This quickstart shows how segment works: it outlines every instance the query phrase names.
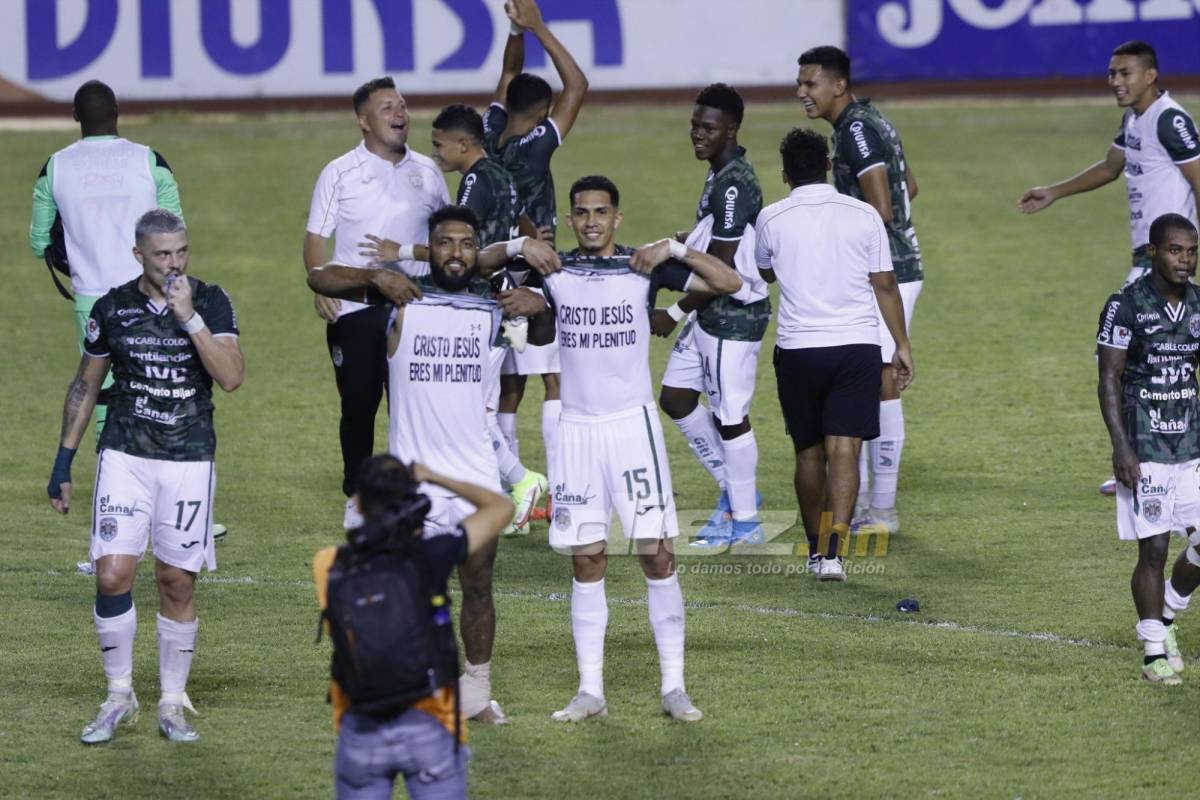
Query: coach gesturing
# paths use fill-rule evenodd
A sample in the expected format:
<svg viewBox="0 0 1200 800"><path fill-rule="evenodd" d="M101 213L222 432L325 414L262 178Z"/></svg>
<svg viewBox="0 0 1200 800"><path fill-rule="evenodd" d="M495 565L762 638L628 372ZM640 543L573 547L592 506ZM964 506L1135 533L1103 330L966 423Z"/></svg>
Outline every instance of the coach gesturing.
<svg viewBox="0 0 1200 800"><path fill-rule="evenodd" d="M862 442L879 436L880 333L875 310L876 301L896 346L893 364L900 390L911 384L914 370L901 299L893 273L886 229L871 205L839 193L825 181L830 165L826 139L811 129L792 129L780 144L784 175L791 191L788 197L765 208L757 219L756 261L764 280L780 283L780 305L774 361L780 403L796 457L795 488L809 545L809 567L822 580L846 580L838 550L840 538L847 536L859 479L857 461Z"/></svg>
<svg viewBox="0 0 1200 800"><path fill-rule="evenodd" d="M329 163L321 173L314 188L304 242L304 263L309 272L328 261L329 239L334 237L333 259L340 265L363 268L373 261L374 246L368 236L424 245L427 241L427 221L433 211L451 202L441 170L427 157L408 147L409 118L406 105L391 78L378 78L356 89L352 102L363 140L357 147ZM354 493L353 480L361 464L373 453L375 417L387 383L386 334L390 305L372 305L318 295L314 298L317 313L328 322L327 341L340 396L341 412L339 432L343 461L343 492L348 498ZM428 267L408 259L392 265L411 275L425 274ZM346 528L358 527L362 520L353 504L347 499L344 520Z"/></svg>

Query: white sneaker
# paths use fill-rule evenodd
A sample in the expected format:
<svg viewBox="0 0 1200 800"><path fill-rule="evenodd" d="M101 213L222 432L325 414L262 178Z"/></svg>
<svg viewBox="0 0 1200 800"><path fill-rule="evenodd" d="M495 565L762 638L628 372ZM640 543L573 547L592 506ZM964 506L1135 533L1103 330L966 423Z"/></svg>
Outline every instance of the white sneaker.
<svg viewBox="0 0 1200 800"><path fill-rule="evenodd" d="M890 535L898 533L900 529L898 514L895 508L884 509L873 507L869 507L864 515L857 515L852 519L851 528L851 533L867 532L866 528L872 533L881 531Z"/></svg>
<svg viewBox="0 0 1200 800"><path fill-rule="evenodd" d="M116 728L123 722L131 726L138 718L139 706L136 696L131 690L127 697L111 695L103 702L96 717L83 730L79 741L85 744L95 744L108 742L112 739Z"/></svg>
<svg viewBox="0 0 1200 800"><path fill-rule="evenodd" d="M550 715L552 720L562 722L579 722L592 717L606 717L608 713L606 702L603 698L599 698L584 692L579 692L564 708L554 712Z"/></svg>
<svg viewBox="0 0 1200 800"><path fill-rule="evenodd" d="M343 522L343 526L345 530L353 530L362 526L365 521L363 516L357 508L353 498L348 498L346 501Z"/></svg>
<svg viewBox="0 0 1200 800"><path fill-rule="evenodd" d="M841 557L833 558L822 558L817 576L818 580L824 582L845 582L847 577L844 571Z"/></svg>
<svg viewBox="0 0 1200 800"><path fill-rule="evenodd" d="M674 720L688 722L696 722L703 719L703 713L693 705L689 697L683 689L675 689L662 697L662 706L663 712Z"/></svg>

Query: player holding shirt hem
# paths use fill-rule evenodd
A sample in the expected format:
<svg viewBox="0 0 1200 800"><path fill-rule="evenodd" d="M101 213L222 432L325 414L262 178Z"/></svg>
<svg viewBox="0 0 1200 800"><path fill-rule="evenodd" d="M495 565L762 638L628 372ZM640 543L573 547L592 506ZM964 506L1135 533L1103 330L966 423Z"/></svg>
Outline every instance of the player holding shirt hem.
<svg viewBox="0 0 1200 800"><path fill-rule="evenodd" d="M911 202L918 194L918 185L905 157L901 139L893 124L866 98L858 99L852 93L851 64L848 54L834 46L820 46L804 52L798 60L797 94L809 119L823 118L832 125L832 165L837 191L873 205L885 224L896 281L903 301L906 330L910 331L914 310L923 286L923 268L920 250L912 220ZM879 436L862 449L859 462L860 482L852 530L871 528L894 534L901 528L895 506L905 431L902 403L892 362L896 346L877 307L882 361Z"/></svg>
<svg viewBox="0 0 1200 800"><path fill-rule="evenodd" d="M1100 409L1112 442L1114 474L1117 480L1117 527L1119 539L1138 542L1138 559L1130 584L1139 619L1135 631L1144 644L1143 678L1153 683L1176 685L1184 663L1178 649L1173 622L1200 581L1200 554L1196 549L1197 536L1177 559L1170 582L1163 579L1171 530L1194 530L1200 526L1200 406L1196 376L1200 337L1200 290L1191 282L1196 270L1197 228L1189 219L1175 213L1157 217L1148 231L1151 272L1110 297L1100 315L1098 335Z"/></svg>

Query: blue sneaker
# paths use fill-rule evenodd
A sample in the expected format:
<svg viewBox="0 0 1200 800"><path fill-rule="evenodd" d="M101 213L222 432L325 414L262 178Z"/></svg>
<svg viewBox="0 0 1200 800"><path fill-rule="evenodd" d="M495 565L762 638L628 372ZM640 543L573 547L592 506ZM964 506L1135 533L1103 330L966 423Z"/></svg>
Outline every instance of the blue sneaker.
<svg viewBox="0 0 1200 800"><path fill-rule="evenodd" d="M740 521L732 519L731 527L730 545L743 544L759 545L765 543L765 534L761 522L757 519Z"/></svg>
<svg viewBox="0 0 1200 800"><path fill-rule="evenodd" d="M697 538L691 545L702 547L722 546L727 545L731 535L732 519L728 494L722 490L715 507L710 517L705 524L697 533Z"/></svg>

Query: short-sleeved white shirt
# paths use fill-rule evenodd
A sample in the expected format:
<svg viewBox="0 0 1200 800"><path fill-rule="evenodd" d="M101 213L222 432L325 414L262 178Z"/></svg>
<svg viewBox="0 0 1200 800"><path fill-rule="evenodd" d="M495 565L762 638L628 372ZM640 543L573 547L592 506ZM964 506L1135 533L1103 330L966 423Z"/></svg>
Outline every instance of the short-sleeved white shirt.
<svg viewBox="0 0 1200 800"><path fill-rule="evenodd" d="M833 186L821 183L794 188L787 198L763 208L756 222L756 262L760 268L773 270L780 287L780 304L776 342L782 349L795 349L880 343L874 293L869 277L871 273L893 270L887 234L878 212L868 204L837 192Z"/></svg>
<svg viewBox="0 0 1200 800"><path fill-rule="evenodd" d="M428 244L427 222L433 211L452 202L443 175L431 159L408 148L405 156L396 164L370 153L361 142L356 148L331 162L321 172L314 189L306 228L308 232L326 238L336 236L332 260L353 267L367 267L368 258L359 254L359 244L370 234L405 244ZM399 261L399 268L408 275L422 275L429 271L425 262ZM339 316L366 308L360 303L342 300Z"/></svg>

